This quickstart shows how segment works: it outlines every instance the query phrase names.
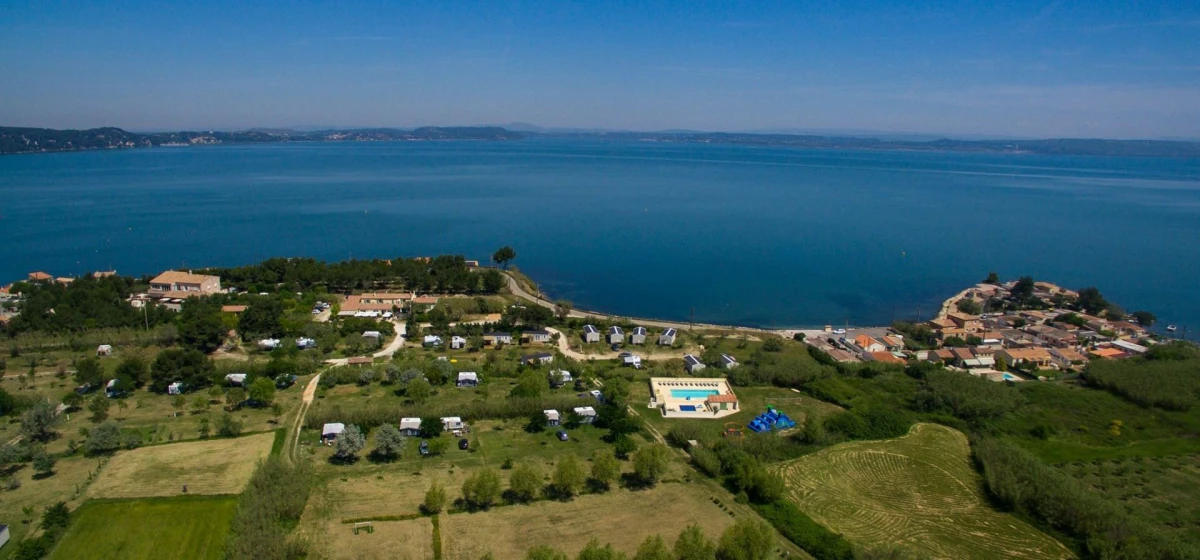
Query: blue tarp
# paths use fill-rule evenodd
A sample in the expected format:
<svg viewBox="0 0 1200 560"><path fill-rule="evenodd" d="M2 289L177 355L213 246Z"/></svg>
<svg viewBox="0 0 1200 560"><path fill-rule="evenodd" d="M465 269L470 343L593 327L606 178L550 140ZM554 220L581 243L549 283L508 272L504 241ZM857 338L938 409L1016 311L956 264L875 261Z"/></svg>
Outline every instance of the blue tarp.
<svg viewBox="0 0 1200 560"><path fill-rule="evenodd" d="M774 430L780 430L795 427L796 423L785 414L778 411L770 407L768 411L758 416L748 424L748 428L755 432L766 432Z"/></svg>

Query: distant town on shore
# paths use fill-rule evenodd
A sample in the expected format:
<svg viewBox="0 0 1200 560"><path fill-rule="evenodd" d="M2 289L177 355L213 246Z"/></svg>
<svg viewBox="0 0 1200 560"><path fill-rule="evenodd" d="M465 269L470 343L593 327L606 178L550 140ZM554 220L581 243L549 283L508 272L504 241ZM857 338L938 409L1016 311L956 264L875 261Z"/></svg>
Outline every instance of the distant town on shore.
<svg viewBox="0 0 1200 560"><path fill-rule="evenodd" d="M532 131L517 131L495 126L451 127L391 128L360 128L301 131L286 129L256 128L239 131L192 131L137 133L113 127L78 130L59 130L43 128L0 127L0 155L11 154L225 144L308 142L448 141L455 140L512 141L539 137L768 146L825 149L890 150L1125 157L1200 157L1200 142L1152 140L1077 139L979 140L961 140L945 138L928 141L885 139L869 136L845 136L681 131L642 132L624 131L540 132Z"/></svg>

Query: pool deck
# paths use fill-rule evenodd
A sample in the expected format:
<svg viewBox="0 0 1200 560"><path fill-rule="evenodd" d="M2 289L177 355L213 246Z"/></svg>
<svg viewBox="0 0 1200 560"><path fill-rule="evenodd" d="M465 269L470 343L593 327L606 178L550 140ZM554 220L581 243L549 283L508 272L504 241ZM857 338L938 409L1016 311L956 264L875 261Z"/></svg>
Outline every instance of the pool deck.
<svg viewBox="0 0 1200 560"><path fill-rule="evenodd" d="M736 414L739 410L735 395L725 378L650 378L651 397L650 408L658 408L664 417L675 418L697 418L712 419ZM702 398L695 396L675 397L672 391L701 391L710 392L712 396L717 396L721 402L709 402L709 394ZM695 406L695 411L683 410L683 406Z"/></svg>

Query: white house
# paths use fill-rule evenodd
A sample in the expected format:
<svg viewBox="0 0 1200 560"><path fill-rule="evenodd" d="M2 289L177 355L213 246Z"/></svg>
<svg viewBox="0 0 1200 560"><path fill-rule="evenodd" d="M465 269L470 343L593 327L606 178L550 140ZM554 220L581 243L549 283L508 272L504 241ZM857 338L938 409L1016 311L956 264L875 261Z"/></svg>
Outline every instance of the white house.
<svg viewBox="0 0 1200 560"><path fill-rule="evenodd" d="M619 355L623 365L628 367L632 367L636 369L640 369L642 360L641 357L631 353L625 352Z"/></svg>
<svg viewBox="0 0 1200 560"><path fill-rule="evenodd" d="M722 366L726 369L731 369L738 366L739 364L735 358L727 354L722 354L721 358Z"/></svg>
<svg viewBox="0 0 1200 560"><path fill-rule="evenodd" d="M168 395L178 395L183 393L183 382L174 382L168 385Z"/></svg>
<svg viewBox="0 0 1200 560"><path fill-rule="evenodd" d="M522 334L522 339L532 343L549 343L551 339L551 333L544 329L537 330L525 331Z"/></svg>
<svg viewBox="0 0 1200 560"><path fill-rule="evenodd" d="M592 325L585 325L583 328L583 339L585 343L595 343L600 341L600 333L596 327Z"/></svg>
<svg viewBox="0 0 1200 560"><path fill-rule="evenodd" d="M503 332L491 332L482 334L485 344L490 345L501 345L499 344L507 345L512 344L513 340L511 333Z"/></svg>
<svg viewBox="0 0 1200 560"><path fill-rule="evenodd" d="M467 343L467 339L463 337L455 335L457 336L452 336L450 344L450 349L461 349L465 347Z"/></svg>
<svg viewBox="0 0 1200 560"><path fill-rule="evenodd" d="M300 349L304 349L315 348L317 345L315 340L311 338L304 337L296 338L296 346Z"/></svg>
<svg viewBox="0 0 1200 560"><path fill-rule="evenodd" d="M8 525L0 525L0 547L2 547L8 542L10 537Z"/></svg>
<svg viewBox="0 0 1200 560"><path fill-rule="evenodd" d="M257 346L261 349L268 350L272 350L278 347L282 342L278 339L268 338L270 339L263 339L258 341ZM299 340L297 344L299 347Z"/></svg>
<svg viewBox="0 0 1200 560"><path fill-rule="evenodd" d="M373 338L377 340L382 337L382 333L379 331L364 331L361 335L365 338Z"/></svg>
<svg viewBox="0 0 1200 560"><path fill-rule="evenodd" d="M242 373L232 373L226 375L225 378L226 383L232 386L244 386L248 374Z"/></svg>
<svg viewBox="0 0 1200 560"><path fill-rule="evenodd" d="M677 330L674 328L668 328L658 337L658 344L662 346L670 346L675 343L677 335Z"/></svg>
<svg viewBox="0 0 1200 560"><path fill-rule="evenodd" d="M399 425L399 430L402 435L412 437L417 436L419 433L421 422L421 418L413 418L402 418Z"/></svg>
<svg viewBox="0 0 1200 560"><path fill-rule="evenodd" d="M560 425L560 413L556 410L551 409L545 410L543 412L546 418L547 424L551 426L556 426Z"/></svg>
<svg viewBox="0 0 1200 560"><path fill-rule="evenodd" d="M323 442L336 439L345 429L345 425L342 423L327 423L323 425L321 438Z"/></svg>
<svg viewBox="0 0 1200 560"><path fill-rule="evenodd" d="M108 356L112 354L112 346L107 344L103 344L98 346L97 351L97 356Z"/></svg>
<svg viewBox="0 0 1200 560"><path fill-rule="evenodd" d="M458 374L456 383L458 387L474 387L478 385L478 376L476 372L459 372Z"/></svg>
<svg viewBox="0 0 1200 560"><path fill-rule="evenodd" d="M425 335L423 339L423 347L430 347L439 346L443 344L441 337L436 335Z"/></svg>
<svg viewBox="0 0 1200 560"><path fill-rule="evenodd" d="M553 362L553 354L542 352L522 356L520 360L522 363L530 365L545 365Z"/></svg>
<svg viewBox="0 0 1200 560"><path fill-rule="evenodd" d="M698 371L704 369L706 366L702 363L700 359L693 355L689 354L685 354L683 359L685 363L685 368L689 374L693 374Z"/></svg>
<svg viewBox="0 0 1200 560"><path fill-rule="evenodd" d="M460 417L442 417L441 419L443 431L448 431L457 434L465 428L465 424Z"/></svg>
<svg viewBox="0 0 1200 560"><path fill-rule="evenodd" d="M574 407L573 412L581 418L581 423L590 424L594 422L596 418L596 410L592 407Z"/></svg>
<svg viewBox="0 0 1200 560"><path fill-rule="evenodd" d="M630 340L631 344L638 345L642 345L645 343L647 335L647 329L639 326L634 328L631 334Z"/></svg>
<svg viewBox="0 0 1200 560"><path fill-rule="evenodd" d="M1134 343L1119 339L1112 342L1112 346L1116 347L1130 354L1144 354L1148 351L1148 347Z"/></svg>
<svg viewBox="0 0 1200 560"><path fill-rule="evenodd" d="M623 343L625 339L623 329L618 326L611 326L607 332L607 339L609 344L616 344Z"/></svg>

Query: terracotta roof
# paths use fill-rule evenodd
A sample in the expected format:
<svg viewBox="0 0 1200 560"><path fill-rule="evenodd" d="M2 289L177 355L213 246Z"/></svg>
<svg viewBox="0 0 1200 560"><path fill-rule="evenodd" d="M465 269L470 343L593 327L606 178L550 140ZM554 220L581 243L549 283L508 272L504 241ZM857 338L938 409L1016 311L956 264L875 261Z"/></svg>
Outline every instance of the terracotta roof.
<svg viewBox="0 0 1200 560"><path fill-rule="evenodd" d="M954 348L950 351L952 351L955 357L962 359L973 359L975 356L971 349L967 348Z"/></svg>
<svg viewBox="0 0 1200 560"><path fill-rule="evenodd" d="M55 282L65 285L72 283L74 280L74 278L66 277L59 277L55 279Z"/></svg>
<svg viewBox="0 0 1200 560"><path fill-rule="evenodd" d="M875 362L876 361L886 363L892 363L905 364L906 362L889 352L872 352L871 355Z"/></svg>
<svg viewBox="0 0 1200 560"><path fill-rule="evenodd" d="M883 337L883 342L888 345L893 346L904 346L904 340L894 336L889 335Z"/></svg>
<svg viewBox="0 0 1200 560"><path fill-rule="evenodd" d="M1053 354L1063 359L1074 362L1075 361L1087 361L1087 357L1072 349L1055 349L1049 350Z"/></svg>
<svg viewBox="0 0 1200 560"><path fill-rule="evenodd" d="M35 271L28 274L28 279L34 281L44 281L51 280L53 277L47 273L39 271Z"/></svg>
<svg viewBox="0 0 1200 560"><path fill-rule="evenodd" d="M229 313L240 313L245 311L247 307L246 305L222 305L222 312Z"/></svg>
<svg viewBox="0 0 1200 560"><path fill-rule="evenodd" d="M935 355L944 360L951 360L955 358L955 353L950 349L943 348L935 351Z"/></svg>
<svg viewBox="0 0 1200 560"><path fill-rule="evenodd" d="M1102 358L1106 358L1113 359L1127 357L1126 353L1120 350L1113 348L1097 348L1089 351L1089 354Z"/></svg>
<svg viewBox="0 0 1200 560"><path fill-rule="evenodd" d="M737 396L732 393L725 393L719 394L710 395L706 398L706 402L719 403L734 403L738 402Z"/></svg>
<svg viewBox="0 0 1200 560"><path fill-rule="evenodd" d="M929 321L930 325L936 328L953 328L957 326L957 324L947 318L941 318Z"/></svg>
<svg viewBox="0 0 1200 560"><path fill-rule="evenodd" d="M860 334L855 339L855 343L864 349L872 344L878 344L878 341L874 339L874 338L864 334Z"/></svg>
<svg viewBox="0 0 1200 560"><path fill-rule="evenodd" d="M411 301L415 304L428 305L432 305L437 303L439 299L438 297L430 296L423 296L417 297Z"/></svg>
<svg viewBox="0 0 1200 560"><path fill-rule="evenodd" d="M183 271L167 270L151 280L151 284L174 284L178 283L193 284L201 284L209 279L218 277L212 276L195 274Z"/></svg>
<svg viewBox="0 0 1200 560"><path fill-rule="evenodd" d="M1005 354L1014 359L1041 361L1046 361L1051 359L1050 353L1045 349L1037 347L1031 348L1008 349L1002 350Z"/></svg>

